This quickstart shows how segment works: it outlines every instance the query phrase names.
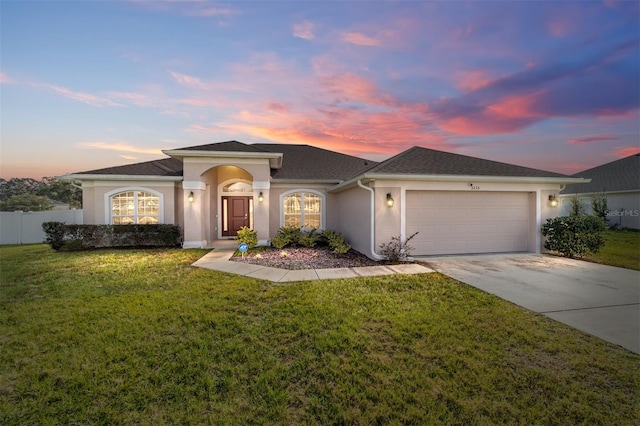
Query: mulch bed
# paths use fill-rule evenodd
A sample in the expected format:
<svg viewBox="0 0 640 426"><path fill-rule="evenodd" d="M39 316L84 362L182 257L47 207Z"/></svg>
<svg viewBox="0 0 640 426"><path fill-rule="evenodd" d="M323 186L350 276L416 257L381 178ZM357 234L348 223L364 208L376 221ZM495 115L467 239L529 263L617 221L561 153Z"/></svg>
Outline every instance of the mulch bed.
<svg viewBox="0 0 640 426"><path fill-rule="evenodd" d="M292 270L313 269L342 268L369 266L379 265L380 263L370 259L362 254L354 250L350 250L347 254L342 255L334 253L328 248L287 248L280 250L273 248L262 248L245 254L244 260L238 252L229 260L233 261L242 262L270 267Z"/></svg>

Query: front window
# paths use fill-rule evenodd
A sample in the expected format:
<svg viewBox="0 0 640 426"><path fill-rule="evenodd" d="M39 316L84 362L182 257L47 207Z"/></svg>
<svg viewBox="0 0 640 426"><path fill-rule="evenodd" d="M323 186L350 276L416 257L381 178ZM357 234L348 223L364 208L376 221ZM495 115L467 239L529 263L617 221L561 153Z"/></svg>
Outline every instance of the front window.
<svg viewBox="0 0 640 426"><path fill-rule="evenodd" d="M224 186L222 190L224 192L249 192L247 193L253 192L253 188L251 184L243 182L235 182Z"/></svg>
<svg viewBox="0 0 640 426"><path fill-rule="evenodd" d="M313 193L294 193L283 197L284 226L289 227L322 228L322 197Z"/></svg>
<svg viewBox="0 0 640 426"><path fill-rule="evenodd" d="M117 225L120 224L155 224L159 223L160 206L159 197L153 194L141 191L127 191L116 194L111 197L111 203L112 223Z"/></svg>

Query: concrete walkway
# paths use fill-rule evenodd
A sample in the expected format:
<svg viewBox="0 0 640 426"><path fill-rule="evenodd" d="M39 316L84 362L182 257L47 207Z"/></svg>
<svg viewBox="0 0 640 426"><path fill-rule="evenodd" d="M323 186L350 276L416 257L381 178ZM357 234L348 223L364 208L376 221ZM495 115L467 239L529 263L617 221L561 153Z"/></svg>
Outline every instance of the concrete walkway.
<svg viewBox="0 0 640 426"><path fill-rule="evenodd" d="M640 272L578 260L538 254L501 254L495 255L454 256L446 257L426 257L417 259L437 271L531 310L537 312L640 354Z"/></svg>
<svg viewBox="0 0 640 426"><path fill-rule="evenodd" d="M224 244L210 252L192 264L193 266L225 272L273 282L284 282L326 279L334 279L379 276L397 274L417 274L435 272L425 266L417 264L385 265L364 267L321 269L290 270L268 267L242 262L228 261L235 251L235 245Z"/></svg>

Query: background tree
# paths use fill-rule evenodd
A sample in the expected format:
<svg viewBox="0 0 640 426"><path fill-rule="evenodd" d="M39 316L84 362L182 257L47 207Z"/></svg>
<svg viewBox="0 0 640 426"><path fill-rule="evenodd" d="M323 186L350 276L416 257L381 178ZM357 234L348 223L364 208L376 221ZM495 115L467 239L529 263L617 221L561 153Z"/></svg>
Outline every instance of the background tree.
<svg viewBox="0 0 640 426"><path fill-rule="evenodd" d="M606 194L603 192L597 193L593 195L591 199L592 203L592 212L594 216L600 217L606 224L607 220L607 216L608 208Z"/></svg>
<svg viewBox="0 0 640 426"><path fill-rule="evenodd" d="M24 211L39 211L50 210L53 206L47 197L27 193L25 194L19 194L13 195L4 200L0 200L0 211L15 211L19 210Z"/></svg>
<svg viewBox="0 0 640 426"><path fill-rule="evenodd" d="M8 201L12 196L29 194L35 196L40 196L48 198L50 200L69 204L72 208L82 208L82 190L72 185L71 181L62 180L52 177L43 177L41 181L30 178L22 178L0 179L0 202Z"/></svg>
<svg viewBox="0 0 640 426"><path fill-rule="evenodd" d="M12 178L7 180L0 178L0 200L6 200L10 197L16 195L27 194L40 195L39 192L43 184L42 182L31 178Z"/></svg>
<svg viewBox="0 0 640 426"><path fill-rule="evenodd" d="M584 205L577 194L572 196L569 200L570 207L569 212L569 216L575 217L576 216L581 216L585 215L585 207Z"/></svg>

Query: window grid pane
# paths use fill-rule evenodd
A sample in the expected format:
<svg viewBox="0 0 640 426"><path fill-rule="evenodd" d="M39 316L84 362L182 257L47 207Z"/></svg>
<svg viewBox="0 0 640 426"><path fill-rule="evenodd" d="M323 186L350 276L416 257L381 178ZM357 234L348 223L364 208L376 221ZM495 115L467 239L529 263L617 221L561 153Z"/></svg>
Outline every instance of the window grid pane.
<svg viewBox="0 0 640 426"><path fill-rule="evenodd" d="M111 197L111 202L112 224L152 224L159 223L159 197L152 194L140 191L127 191L115 195Z"/></svg>
<svg viewBox="0 0 640 426"><path fill-rule="evenodd" d="M312 193L294 193L283 198L283 206L284 226L314 228L321 228L322 224L322 197Z"/></svg>

